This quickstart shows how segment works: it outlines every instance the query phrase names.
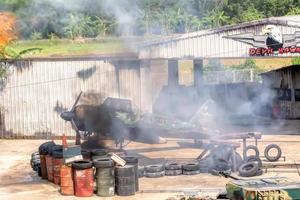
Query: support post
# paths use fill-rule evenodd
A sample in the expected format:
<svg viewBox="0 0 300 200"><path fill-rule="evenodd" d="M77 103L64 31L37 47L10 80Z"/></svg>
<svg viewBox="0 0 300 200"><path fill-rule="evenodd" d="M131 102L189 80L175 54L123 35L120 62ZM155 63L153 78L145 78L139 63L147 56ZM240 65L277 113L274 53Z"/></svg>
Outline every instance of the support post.
<svg viewBox="0 0 300 200"><path fill-rule="evenodd" d="M141 60L140 63L140 77L141 95L141 110L145 112L152 112L152 103L153 105L152 99L153 101L152 94L152 90L151 65L151 61L149 60Z"/></svg>
<svg viewBox="0 0 300 200"><path fill-rule="evenodd" d="M170 87L174 87L178 86L179 82L178 64L178 60L168 60L168 86Z"/></svg>
<svg viewBox="0 0 300 200"><path fill-rule="evenodd" d="M196 59L198 60L193 60L194 68L194 85L198 90L201 86L202 88L203 82L203 59Z"/></svg>

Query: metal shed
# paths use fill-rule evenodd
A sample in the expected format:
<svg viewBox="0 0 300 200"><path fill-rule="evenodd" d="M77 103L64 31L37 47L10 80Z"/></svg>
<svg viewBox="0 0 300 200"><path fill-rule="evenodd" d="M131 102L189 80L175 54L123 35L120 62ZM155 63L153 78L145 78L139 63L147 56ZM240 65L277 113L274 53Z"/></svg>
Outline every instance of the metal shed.
<svg viewBox="0 0 300 200"><path fill-rule="evenodd" d="M140 44L139 49L139 58L144 59L162 58L166 59L177 58L239 58L245 58L253 56L299 56L300 48L296 48L290 49L290 47L296 47L300 41L300 15L296 16L275 17L240 24L221 27L216 29L206 30L178 35L158 40L151 41ZM262 32L267 25L272 25L279 29L283 37L283 48L276 52L270 50L267 46L266 41L267 37Z"/></svg>
<svg viewBox="0 0 300 200"><path fill-rule="evenodd" d="M277 106L279 110L276 117L286 118L291 119L296 119L300 118L300 65L292 65L275 70L267 72L262 74L263 84L264 88L270 88L273 94L275 100L272 105L273 109Z"/></svg>

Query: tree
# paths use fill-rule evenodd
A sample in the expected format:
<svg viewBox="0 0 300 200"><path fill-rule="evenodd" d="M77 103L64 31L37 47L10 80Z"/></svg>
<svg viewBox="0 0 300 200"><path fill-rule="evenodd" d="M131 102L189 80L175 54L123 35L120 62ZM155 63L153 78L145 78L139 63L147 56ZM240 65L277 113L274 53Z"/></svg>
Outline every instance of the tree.
<svg viewBox="0 0 300 200"><path fill-rule="evenodd" d="M3 12L1 13L0 14L0 58L6 58L7 56L7 45L17 38L16 35L15 25L16 23L16 19L14 15L11 13Z"/></svg>

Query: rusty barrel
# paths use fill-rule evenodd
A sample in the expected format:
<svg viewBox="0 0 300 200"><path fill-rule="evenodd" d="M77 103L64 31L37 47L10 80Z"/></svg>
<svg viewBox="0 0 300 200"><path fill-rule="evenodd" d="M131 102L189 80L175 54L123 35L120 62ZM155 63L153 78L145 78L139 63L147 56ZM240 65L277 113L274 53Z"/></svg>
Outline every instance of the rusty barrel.
<svg viewBox="0 0 300 200"><path fill-rule="evenodd" d="M49 181L53 182L53 160L52 156L48 154L48 155L45 156L46 164L47 173L47 177Z"/></svg>
<svg viewBox="0 0 300 200"><path fill-rule="evenodd" d="M55 145L55 143L51 141L52 142L46 142L40 145L39 148L40 159L41 167L41 175L43 179L47 179L48 178L47 173L46 156L49 152L49 148Z"/></svg>
<svg viewBox="0 0 300 200"><path fill-rule="evenodd" d="M80 197L88 197L93 195L94 191L94 177L93 173L92 162L90 161L76 161L72 163L73 173L74 178L74 182L75 196Z"/></svg>
<svg viewBox="0 0 300 200"><path fill-rule="evenodd" d="M61 167L63 164L63 156L62 151L56 150L52 152L53 160L53 180L54 184L60 185L60 173Z"/></svg>
<svg viewBox="0 0 300 200"><path fill-rule="evenodd" d="M74 185L73 178L72 167L67 165L63 165L62 167L61 165L60 173L61 185L60 183L61 189L61 194L64 195L74 195Z"/></svg>
<svg viewBox="0 0 300 200"><path fill-rule="evenodd" d="M47 173L47 167L46 162L45 155L40 155L41 167L41 176L43 179L47 179L48 178Z"/></svg>

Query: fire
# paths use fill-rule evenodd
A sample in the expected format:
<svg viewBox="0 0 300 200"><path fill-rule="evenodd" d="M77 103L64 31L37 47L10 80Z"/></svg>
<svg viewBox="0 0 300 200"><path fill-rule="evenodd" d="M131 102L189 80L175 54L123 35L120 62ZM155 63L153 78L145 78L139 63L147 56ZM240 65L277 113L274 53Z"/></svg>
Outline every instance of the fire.
<svg viewBox="0 0 300 200"><path fill-rule="evenodd" d="M16 39L16 29L15 31L16 20L15 16L11 13L5 12L0 12L0 54L3 53L4 50L7 45L11 42Z"/></svg>

